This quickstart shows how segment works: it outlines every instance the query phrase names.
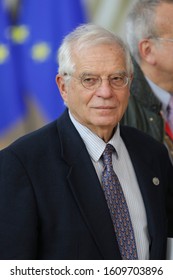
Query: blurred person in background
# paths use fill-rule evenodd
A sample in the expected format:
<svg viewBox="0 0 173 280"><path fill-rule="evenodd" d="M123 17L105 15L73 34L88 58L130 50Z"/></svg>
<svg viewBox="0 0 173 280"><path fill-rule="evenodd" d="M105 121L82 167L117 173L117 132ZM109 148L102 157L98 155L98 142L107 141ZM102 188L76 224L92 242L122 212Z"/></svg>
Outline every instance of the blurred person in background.
<svg viewBox="0 0 173 280"><path fill-rule="evenodd" d="M91 24L86 24L79 27L65 37L59 50L59 72L56 77L56 81L63 100L67 107L61 117L43 128L21 138L0 152L0 259L99 259L118 259L122 260L137 259L165 259L167 237L172 236L173 228L173 169L165 146L146 134L134 128L118 125L128 105L130 83L133 76L133 67L130 54L127 47L119 37L101 27Z"/></svg>
<svg viewBox="0 0 173 280"><path fill-rule="evenodd" d="M133 59L134 65L134 78L131 85L131 94L128 107L121 123L135 127L149 134L159 141L165 143L169 151L171 159L173 160L173 0L137 0L133 6L127 18L126 27L127 42L128 42Z"/></svg>

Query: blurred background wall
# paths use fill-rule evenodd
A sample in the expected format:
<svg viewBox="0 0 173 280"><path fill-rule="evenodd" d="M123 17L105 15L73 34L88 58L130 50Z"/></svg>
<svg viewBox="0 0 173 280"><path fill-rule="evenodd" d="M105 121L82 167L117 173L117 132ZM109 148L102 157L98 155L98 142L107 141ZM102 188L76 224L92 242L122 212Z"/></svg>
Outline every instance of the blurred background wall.
<svg viewBox="0 0 173 280"><path fill-rule="evenodd" d="M131 6L135 0L34 0L0 0L0 149L4 148L17 138L44 125L57 118L64 110L64 106L55 83L55 77L57 70L57 64L56 57L58 48L62 38L79 24L90 21L98 24L118 34L125 39L124 25L126 16Z"/></svg>
<svg viewBox="0 0 173 280"><path fill-rule="evenodd" d="M131 6L135 1L136 0L84 0L85 3L92 21L99 24L113 32L117 32L120 36L124 37L125 35L124 25L127 14Z"/></svg>

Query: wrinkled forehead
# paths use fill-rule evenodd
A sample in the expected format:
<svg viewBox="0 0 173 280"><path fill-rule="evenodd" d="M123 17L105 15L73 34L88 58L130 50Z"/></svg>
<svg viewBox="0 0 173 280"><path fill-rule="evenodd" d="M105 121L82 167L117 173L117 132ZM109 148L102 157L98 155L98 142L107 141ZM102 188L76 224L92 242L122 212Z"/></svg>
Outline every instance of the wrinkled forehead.
<svg viewBox="0 0 173 280"><path fill-rule="evenodd" d="M117 44L101 44L99 45L95 45L88 47L84 47L80 52L76 49L72 52L72 56L73 64L74 62L76 68L85 68L98 69L103 68L108 70L109 68L113 69L117 67L125 69L126 62L125 53L121 46Z"/></svg>
<svg viewBox="0 0 173 280"><path fill-rule="evenodd" d="M156 9L155 19L155 23L157 27L159 32L162 34L172 34L173 36L173 2L171 3L163 3L159 5Z"/></svg>

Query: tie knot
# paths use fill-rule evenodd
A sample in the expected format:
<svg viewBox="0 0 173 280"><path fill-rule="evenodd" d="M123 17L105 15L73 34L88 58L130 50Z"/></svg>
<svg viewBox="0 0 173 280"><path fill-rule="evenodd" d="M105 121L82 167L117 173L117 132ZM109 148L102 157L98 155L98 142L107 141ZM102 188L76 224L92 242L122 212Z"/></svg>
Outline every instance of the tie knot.
<svg viewBox="0 0 173 280"><path fill-rule="evenodd" d="M112 154L115 149L114 148L111 144L107 144L102 156L103 156L103 163L106 165L112 165Z"/></svg>

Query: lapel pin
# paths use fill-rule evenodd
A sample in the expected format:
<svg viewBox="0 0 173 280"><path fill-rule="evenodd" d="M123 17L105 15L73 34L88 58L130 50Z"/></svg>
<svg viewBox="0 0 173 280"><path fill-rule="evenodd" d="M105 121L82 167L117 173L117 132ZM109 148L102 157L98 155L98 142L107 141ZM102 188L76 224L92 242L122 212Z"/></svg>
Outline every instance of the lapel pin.
<svg viewBox="0 0 173 280"><path fill-rule="evenodd" d="M158 186L160 183L159 179L156 177L155 176L152 180L153 184L156 186Z"/></svg>

